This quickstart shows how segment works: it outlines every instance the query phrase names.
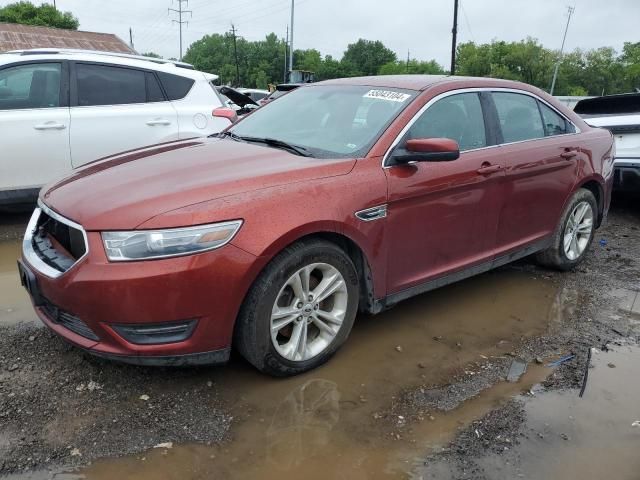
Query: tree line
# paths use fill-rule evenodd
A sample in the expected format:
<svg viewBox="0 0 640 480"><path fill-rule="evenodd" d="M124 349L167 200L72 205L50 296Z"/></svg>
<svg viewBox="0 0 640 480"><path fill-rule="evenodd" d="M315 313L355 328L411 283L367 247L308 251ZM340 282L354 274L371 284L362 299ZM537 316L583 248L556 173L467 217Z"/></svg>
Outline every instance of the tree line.
<svg viewBox="0 0 640 480"><path fill-rule="evenodd" d="M640 88L640 42L626 42L620 52L608 47L587 50L577 49L560 57L558 51L546 48L534 37L515 42L495 41L482 44L467 42L457 46L456 74L460 75L494 77L522 81L549 91L555 65L560 59L559 72L554 95L597 95L630 92ZM203 37L188 48L184 61L191 63L198 69L220 75L220 83L238 86L264 88L269 84L283 82L285 74L286 43L274 33L267 35L264 40L252 41L228 33L222 34L214 33ZM348 46L340 59L322 53L316 49L294 50L294 69L314 71L318 80L354 76L388 74L446 74L448 70L433 60L401 59L380 41L360 39ZM47 26L68 29L77 29L80 21L69 12L61 12L48 3L36 6L26 0L0 7L0 22ZM151 51L148 56L159 56Z"/></svg>
<svg viewBox="0 0 640 480"><path fill-rule="evenodd" d="M536 39L529 38L520 41L508 42L495 40L490 43L480 44L469 42L457 45L456 71L458 75L502 78L525 82L549 91L556 62L560 59L559 73L554 91L554 95L597 95L630 92L640 88L640 42L626 42L621 52L609 47L588 50L577 49L564 55L561 59L558 51L546 48ZM198 69L218 74L222 83L238 86L264 88L270 83L283 82L286 46L273 32L260 41L250 41L240 38L236 38L239 73L237 77L232 34L208 34L190 46L184 58ZM349 45L340 59L328 55L324 56L316 49L294 50L294 69L314 71L318 80L351 76L393 74L445 74L449 71L434 60L422 61L415 59L403 60L381 42L361 39Z"/></svg>

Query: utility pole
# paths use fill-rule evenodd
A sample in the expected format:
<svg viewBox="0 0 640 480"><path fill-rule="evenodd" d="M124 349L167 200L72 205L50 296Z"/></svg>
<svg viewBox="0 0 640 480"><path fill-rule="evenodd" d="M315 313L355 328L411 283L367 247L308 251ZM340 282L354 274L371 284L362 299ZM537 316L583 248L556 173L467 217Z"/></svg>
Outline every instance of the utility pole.
<svg viewBox="0 0 640 480"><path fill-rule="evenodd" d="M179 60L182 61L183 53L182 28L183 24L188 24L188 22L182 20L184 14L190 14L192 17L192 10L183 10L183 3L188 4L188 0L174 0L178 2L178 9L168 8L168 13L174 12L178 14L178 20L172 20L172 23L177 23L179 26L179 37L180 51Z"/></svg>
<svg viewBox="0 0 640 480"><path fill-rule="evenodd" d="M407 52L406 69L406 73L409 73L409 68L410 56L410 52L409 48Z"/></svg>
<svg viewBox="0 0 640 480"><path fill-rule="evenodd" d="M134 48L133 36L132 29L130 26L129 28L130 42L130 46L132 50L136 50Z"/></svg>
<svg viewBox="0 0 640 480"><path fill-rule="evenodd" d="M237 87L240 86L239 67L237 49L236 34L236 30L234 25L232 22L231 27L231 31L233 38L234 53L236 69L236 82L235 86Z"/></svg>
<svg viewBox="0 0 640 480"><path fill-rule="evenodd" d="M450 75L455 75L456 50L457 42L457 32L458 14L459 0L454 0L454 12L452 34L451 62Z"/></svg>
<svg viewBox="0 0 640 480"><path fill-rule="evenodd" d="M294 12L295 0L291 0L291 9L290 34L289 57L289 72L293 71L294 63L293 65L294 42Z"/></svg>
<svg viewBox="0 0 640 480"><path fill-rule="evenodd" d="M288 51L287 51L289 39L289 27L287 24L286 30L286 34L284 46L285 46L284 51L284 71L283 82L286 83L287 81L287 74L288 70L287 65L287 55Z"/></svg>
<svg viewBox="0 0 640 480"><path fill-rule="evenodd" d="M563 37L560 53L558 60L555 66L552 82L550 89L550 95L553 95L557 78L559 67L562 60L567 34L571 18L575 10L575 7L568 6L568 17Z"/></svg>

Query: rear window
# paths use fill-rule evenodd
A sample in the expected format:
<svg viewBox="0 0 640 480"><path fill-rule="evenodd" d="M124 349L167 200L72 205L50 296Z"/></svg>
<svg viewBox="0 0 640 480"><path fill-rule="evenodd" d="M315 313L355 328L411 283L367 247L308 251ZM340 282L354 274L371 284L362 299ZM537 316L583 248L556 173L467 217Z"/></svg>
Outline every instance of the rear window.
<svg viewBox="0 0 640 480"><path fill-rule="evenodd" d="M165 100L164 95L156 78L154 74L148 71L146 74L147 100L149 102L161 102Z"/></svg>
<svg viewBox="0 0 640 480"><path fill-rule="evenodd" d="M540 138L545 137L545 132L537 102L534 98L523 94L499 92L493 92L492 94L497 111L503 136L504 143L508 143Z"/></svg>
<svg viewBox="0 0 640 480"><path fill-rule="evenodd" d="M139 70L101 65L83 64L78 63L76 67L77 85L78 105L83 106L113 105L124 104L145 103L147 99L146 88L145 72Z"/></svg>
<svg viewBox="0 0 640 480"><path fill-rule="evenodd" d="M616 95L586 99L579 101L574 108L575 112L582 116L591 116L614 115L629 114L640 113L640 94L628 94L624 95Z"/></svg>
<svg viewBox="0 0 640 480"><path fill-rule="evenodd" d="M157 72L163 87L170 101L171 100L178 100L184 98L188 93L195 82L195 80L175 75L162 72Z"/></svg>

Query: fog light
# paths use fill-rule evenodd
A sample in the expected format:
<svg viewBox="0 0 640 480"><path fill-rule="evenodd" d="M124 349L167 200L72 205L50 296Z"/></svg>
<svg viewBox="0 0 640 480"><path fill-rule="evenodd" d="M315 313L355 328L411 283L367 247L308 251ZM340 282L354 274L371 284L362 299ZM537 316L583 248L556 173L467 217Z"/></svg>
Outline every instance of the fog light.
<svg viewBox="0 0 640 480"><path fill-rule="evenodd" d="M183 321L173 322L167 322L152 324L125 324L111 325L114 330L127 341L131 343L143 345L173 343L187 340L193 332L197 323L196 319Z"/></svg>

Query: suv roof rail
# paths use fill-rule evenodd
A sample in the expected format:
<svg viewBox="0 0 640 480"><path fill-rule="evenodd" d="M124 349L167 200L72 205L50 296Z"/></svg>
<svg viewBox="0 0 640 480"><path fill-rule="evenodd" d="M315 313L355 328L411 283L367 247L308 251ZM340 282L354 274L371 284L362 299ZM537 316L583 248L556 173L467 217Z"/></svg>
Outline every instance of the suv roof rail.
<svg viewBox="0 0 640 480"><path fill-rule="evenodd" d="M177 61L151 57L116 52L98 51L94 50L76 49L46 48L41 48L35 49L16 50L3 52L9 54L31 55L48 54L61 54L65 53L76 54L85 54L107 56L130 59L147 61L158 64L172 64L180 68L190 69L193 70L194 66L188 63Z"/></svg>

